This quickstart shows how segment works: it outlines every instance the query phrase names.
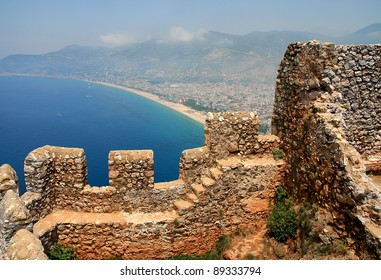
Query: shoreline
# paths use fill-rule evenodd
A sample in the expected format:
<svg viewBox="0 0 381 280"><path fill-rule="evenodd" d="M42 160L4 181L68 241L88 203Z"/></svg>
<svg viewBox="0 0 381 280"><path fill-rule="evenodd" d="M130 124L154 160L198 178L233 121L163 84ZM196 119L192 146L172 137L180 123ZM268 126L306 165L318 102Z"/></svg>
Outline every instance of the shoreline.
<svg viewBox="0 0 381 280"><path fill-rule="evenodd" d="M115 88L121 89L143 97L160 104L166 107L176 111L186 116L203 125L205 124L206 114L202 113L182 104L175 103L161 99L158 96L151 93L119 85L106 82L94 81L87 81L97 84Z"/></svg>
<svg viewBox="0 0 381 280"><path fill-rule="evenodd" d="M193 109L185 105L168 101L161 99L156 95L151 93L135 89L120 85L99 81L95 81L71 77L51 76L38 75L28 74L6 73L0 73L0 76L22 76L37 77L58 78L78 80L97 84L115 88L130 92L143 97L160 104L166 107L176 111L185 116L203 125L205 124L206 117L206 113L201 112Z"/></svg>

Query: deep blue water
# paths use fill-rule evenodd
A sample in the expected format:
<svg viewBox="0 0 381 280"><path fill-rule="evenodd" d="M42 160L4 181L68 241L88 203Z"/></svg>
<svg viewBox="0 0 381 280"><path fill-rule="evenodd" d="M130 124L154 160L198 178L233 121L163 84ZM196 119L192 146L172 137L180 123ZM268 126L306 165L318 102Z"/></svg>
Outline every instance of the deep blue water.
<svg viewBox="0 0 381 280"><path fill-rule="evenodd" d="M34 149L46 145L84 148L87 161L89 185L98 186L108 185L108 154L110 150L153 149L154 153L155 165L155 182L161 182L177 179L179 174L179 161L181 152L185 149L203 146L203 126L196 122L162 105L129 92L114 88L76 80L33 77L0 77L0 165L8 163L15 169L19 177L21 193L25 192L23 169L23 162L28 153Z"/></svg>

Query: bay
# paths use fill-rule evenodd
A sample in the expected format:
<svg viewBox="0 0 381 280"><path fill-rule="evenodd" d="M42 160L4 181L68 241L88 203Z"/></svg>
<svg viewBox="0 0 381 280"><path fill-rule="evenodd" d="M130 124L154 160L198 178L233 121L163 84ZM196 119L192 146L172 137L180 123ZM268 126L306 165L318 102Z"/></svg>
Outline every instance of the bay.
<svg viewBox="0 0 381 280"><path fill-rule="evenodd" d="M150 149L154 150L155 170L155 182L161 182L175 180L179 175L179 159L183 150L203 146L203 126L191 119L169 108L140 96L124 90L88 82L68 79L10 76L1 76L0 82L0 165L8 163L15 169L19 177L21 194L25 191L23 168L23 162L28 153L34 149L46 145L84 148L87 160L89 184L93 186L103 186L108 185L108 154L110 150L125 150Z"/></svg>

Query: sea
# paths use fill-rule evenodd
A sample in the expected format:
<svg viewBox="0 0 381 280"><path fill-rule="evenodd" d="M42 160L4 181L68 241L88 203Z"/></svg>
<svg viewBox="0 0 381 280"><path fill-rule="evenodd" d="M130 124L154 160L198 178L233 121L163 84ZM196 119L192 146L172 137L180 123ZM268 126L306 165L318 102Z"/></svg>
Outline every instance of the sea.
<svg viewBox="0 0 381 280"><path fill-rule="evenodd" d="M164 182L178 179L179 173L179 160L183 150L203 146L204 142L203 125L165 106L130 92L124 90L85 81L57 78L14 76L0 76L0 165L8 163L15 169L19 178L20 193L26 192L23 169L24 160L28 153L37 148L46 145L66 147L79 147L85 149L88 171L88 178L90 186L108 186L108 154L110 150L123 150L152 149L154 153L154 172L155 182Z"/></svg>

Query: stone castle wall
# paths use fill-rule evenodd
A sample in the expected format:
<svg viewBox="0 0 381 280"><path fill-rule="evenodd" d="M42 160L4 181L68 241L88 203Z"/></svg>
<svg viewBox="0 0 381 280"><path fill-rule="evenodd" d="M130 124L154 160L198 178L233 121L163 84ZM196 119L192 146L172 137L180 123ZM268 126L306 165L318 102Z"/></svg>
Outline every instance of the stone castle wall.
<svg viewBox="0 0 381 280"><path fill-rule="evenodd" d="M54 209L101 213L108 213L118 211L129 213L135 211L145 212L166 210L174 199L178 197L183 191L183 186L172 187L170 191L154 187L153 166L154 160L152 151L111 151L109 155L109 170L110 186L94 187L87 185L86 159L82 149L45 146L30 152L25 161L26 183L28 192L23 195L23 199L34 217L42 218L51 213Z"/></svg>
<svg viewBox="0 0 381 280"><path fill-rule="evenodd" d="M343 108L343 117L346 124L344 128L346 138L351 145L355 147L360 154L371 155L381 153L381 99L380 95L381 89L381 45L355 45L351 46L338 46L335 48L337 61L333 70L328 72L327 83L332 84L334 88L341 93L341 98L340 103Z"/></svg>
<svg viewBox="0 0 381 280"><path fill-rule="evenodd" d="M380 151L378 140L380 136L378 106L380 93L380 88L378 80L380 53L380 46L338 46L313 41L306 43L296 43L289 46L279 67L277 79L272 132L280 137L286 155L285 185L289 192L301 199L311 199L333 213L336 229L341 236L351 233L358 247L359 252L364 251L369 252L378 258L381 256L380 235L381 190L367 175L361 153L376 154Z"/></svg>
<svg viewBox="0 0 381 280"><path fill-rule="evenodd" d="M65 148L48 146L44 146L29 153L24 162L25 182L27 191L22 198L34 219L39 219L49 214L56 208L63 209L67 207L71 207L72 203L87 183L87 171L85 155L83 149L75 148Z"/></svg>
<svg viewBox="0 0 381 280"><path fill-rule="evenodd" d="M25 168L27 192L18 200L26 213L18 227L9 224L14 230L33 226L33 232L42 242L45 248L49 248L54 242L74 246L77 257L84 259L105 259L115 257L122 257L128 259L141 259L164 258L181 254L202 254L213 249L219 237L239 227L245 227L265 217L269 212L268 197L273 195L275 188L282 183L283 161L273 159L272 150L280 146L279 139L274 136L258 136L258 118L253 112L210 114L206 122L205 146L184 151L181 156L179 179L171 182L154 183L154 156L152 150L138 151L110 151L109 156L109 186L91 187L87 184L86 159L83 149L45 146L32 151L25 160ZM8 215L12 214L8 206L2 211ZM14 232L8 232L7 244ZM226 145L221 144L225 136L228 140ZM8 203L10 199L5 199L4 204Z"/></svg>

